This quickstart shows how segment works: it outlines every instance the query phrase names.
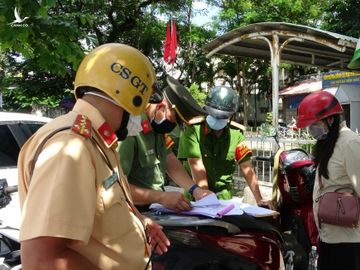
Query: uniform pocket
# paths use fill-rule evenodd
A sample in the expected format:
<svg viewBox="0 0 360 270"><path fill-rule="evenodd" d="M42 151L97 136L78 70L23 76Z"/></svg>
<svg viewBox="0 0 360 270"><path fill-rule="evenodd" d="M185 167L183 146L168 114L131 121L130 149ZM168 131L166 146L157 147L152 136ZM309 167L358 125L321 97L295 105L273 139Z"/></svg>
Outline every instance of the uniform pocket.
<svg viewBox="0 0 360 270"><path fill-rule="evenodd" d="M157 157L154 149L149 149L146 151L141 155L139 155L139 162L141 167L144 168L149 167L153 167L161 162L159 160Z"/></svg>
<svg viewBox="0 0 360 270"><path fill-rule="evenodd" d="M103 234L99 234L103 241L107 243L114 239L121 237L133 228L133 224L129 221L131 220L130 213L127 202L126 203L126 198L118 182L116 182L109 188L107 190L103 189L101 195L101 197L104 209L100 222L100 227Z"/></svg>
<svg viewBox="0 0 360 270"><path fill-rule="evenodd" d="M118 182L115 182L111 187L106 190L104 188L101 195L105 210L110 208L117 204L123 205L126 204L126 199L124 194Z"/></svg>

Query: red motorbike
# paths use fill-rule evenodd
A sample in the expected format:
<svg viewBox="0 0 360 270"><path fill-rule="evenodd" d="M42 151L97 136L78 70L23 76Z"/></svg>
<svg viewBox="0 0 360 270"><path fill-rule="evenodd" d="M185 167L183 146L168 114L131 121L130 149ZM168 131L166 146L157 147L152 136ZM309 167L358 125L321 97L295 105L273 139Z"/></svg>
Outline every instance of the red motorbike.
<svg viewBox="0 0 360 270"><path fill-rule="evenodd" d="M170 250L162 256L154 255L153 259L153 270L250 270L254 269L269 270L283 269L288 270L306 270L308 266L308 255L312 245L317 245L318 235L314 221L312 209L312 190L315 173L315 168L313 159L307 152L301 149L293 149L286 151L280 151L273 157L255 157L255 159L270 162L274 165L275 180L273 190L277 190L278 208L280 214L278 218L258 218L245 214L237 216L225 216L220 219L214 219L197 216L187 216L172 214L164 214L158 215L152 212L146 214L162 225L171 242Z"/></svg>
<svg viewBox="0 0 360 270"><path fill-rule="evenodd" d="M171 242L171 245L168 252L161 256L155 255L152 260L154 270L230 270L237 270L268 269L266 270L284 269L283 254L286 253L285 246L285 241L281 232L268 221L257 219L245 214L238 216L226 216L221 219L215 219L192 216L184 216L171 214L161 215L157 215L153 213L146 213L152 218L162 225L167 235Z"/></svg>
<svg viewBox="0 0 360 270"><path fill-rule="evenodd" d="M319 238L318 232L314 220L312 194L316 170L312 156L302 149L293 149L285 151L279 151L277 155L279 159L278 168L274 167L274 186L278 188L280 195L275 191L274 198L277 194L278 208L280 215L280 219L282 230L291 232L296 238L304 249L307 254L310 252L311 246L317 246Z"/></svg>

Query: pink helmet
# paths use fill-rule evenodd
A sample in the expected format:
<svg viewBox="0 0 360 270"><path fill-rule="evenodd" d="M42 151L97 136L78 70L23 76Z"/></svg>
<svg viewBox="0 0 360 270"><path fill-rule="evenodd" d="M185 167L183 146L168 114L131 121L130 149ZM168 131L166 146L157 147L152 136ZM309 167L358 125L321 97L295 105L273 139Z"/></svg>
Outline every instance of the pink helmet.
<svg viewBox="0 0 360 270"><path fill-rule="evenodd" d="M320 91L308 95L301 101L298 107L297 118L297 128L304 128L309 126L317 122L322 119L334 114L339 114L343 112L342 107L339 102L335 97L335 96L330 93L326 91Z"/></svg>

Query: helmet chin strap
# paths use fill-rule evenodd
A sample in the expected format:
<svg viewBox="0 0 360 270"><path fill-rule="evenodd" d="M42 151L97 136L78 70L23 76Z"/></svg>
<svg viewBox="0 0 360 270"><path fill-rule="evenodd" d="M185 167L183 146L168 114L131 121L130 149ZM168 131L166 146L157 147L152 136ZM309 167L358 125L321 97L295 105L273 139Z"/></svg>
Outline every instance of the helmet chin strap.
<svg viewBox="0 0 360 270"><path fill-rule="evenodd" d="M115 133L118 138L119 141L124 141L127 136L128 132L127 127L129 119L129 114L128 112L124 110L123 113L122 119L120 127Z"/></svg>

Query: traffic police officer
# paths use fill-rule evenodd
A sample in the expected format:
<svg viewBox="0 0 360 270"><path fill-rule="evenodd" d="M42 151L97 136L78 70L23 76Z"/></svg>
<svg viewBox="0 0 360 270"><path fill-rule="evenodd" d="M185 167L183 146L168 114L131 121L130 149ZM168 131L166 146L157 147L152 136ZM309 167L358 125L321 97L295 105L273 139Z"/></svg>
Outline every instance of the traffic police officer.
<svg viewBox="0 0 360 270"><path fill-rule="evenodd" d="M195 199L199 199L213 192L199 188L193 181L174 154L171 149L173 142L168 134L175 128L176 123L183 124L193 123L198 118L202 119L205 114L205 112L196 102L186 88L175 79L169 76L167 78L168 86L164 89L163 94L155 93L142 116L141 127L141 132L136 136L128 136L119 146L122 167L129 181L133 198L139 209L144 211L148 210L148 205L154 203L159 203L168 208L179 211L190 210L191 206L189 201L182 192L172 191L165 192L164 187L167 173L174 182L194 195Z"/></svg>
<svg viewBox="0 0 360 270"><path fill-rule="evenodd" d="M24 269L123 269L132 270L145 269L149 256L145 227L159 253L165 252L169 242L158 225L150 220L144 220L133 205L126 179L119 164L119 158L115 149L118 140L126 137L126 129L129 116L142 113L151 95L154 82L156 78L154 70L148 59L138 50L127 45L111 43L100 46L88 54L83 60L78 69L75 80L75 92L77 100L72 111L55 119L38 130L23 147L19 156L19 191L22 210L22 220L20 232L22 265Z"/></svg>
<svg viewBox="0 0 360 270"><path fill-rule="evenodd" d="M205 101L205 110L208 114L205 121L200 125L196 125L188 126L185 131L181 134L179 143L178 158L189 161L185 165L189 166L194 180L201 187L208 188L217 193L218 197L222 199L230 199L234 195L231 186L236 165L240 168L258 204L261 205L265 204L270 207L272 207L271 203L262 199L256 175L251 160L252 151L244 143L245 138L243 134L239 129L243 129L243 126L231 120L238 107L238 97L234 90L229 87L223 86L215 86Z"/></svg>

